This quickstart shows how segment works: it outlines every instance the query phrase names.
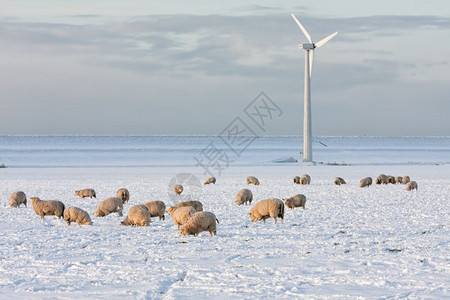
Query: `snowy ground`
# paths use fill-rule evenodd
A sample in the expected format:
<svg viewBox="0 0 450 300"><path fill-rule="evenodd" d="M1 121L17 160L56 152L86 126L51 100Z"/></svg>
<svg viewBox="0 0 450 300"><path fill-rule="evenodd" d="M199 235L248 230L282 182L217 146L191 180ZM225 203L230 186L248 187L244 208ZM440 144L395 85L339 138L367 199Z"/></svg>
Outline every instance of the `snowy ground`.
<svg viewBox="0 0 450 300"><path fill-rule="evenodd" d="M29 299L43 298L60 299L76 298L103 299L173 299L230 298L253 299L333 298L348 299L446 298L450 297L450 229L450 165L356 166L303 166L295 164L282 164L269 167L235 167L216 179L218 184L204 186L202 200L205 210L214 212L220 221L216 237L203 233L196 237L181 237L168 214L165 221L154 220L149 227L141 228L120 226L121 217L115 214L102 218L93 218L93 211L100 200L114 195L118 188L127 187L132 197L124 212L132 205L154 200L164 200L168 206L172 201L167 194L167 184L176 173L190 172L190 168L1 168L0 211L0 298ZM261 186L250 186L256 201L271 197L281 198L301 193L307 196L306 210L286 211L284 223L251 223L248 215L249 207L234 205L235 194L244 186L247 175L258 176ZM68 206L78 206L90 212L94 222L93 226L68 225L53 216L41 220L34 212L31 205L12 210L7 203L8 195L17 190L23 190L29 197L38 196L42 199L60 199ZM419 184L419 191L407 192L404 185L373 186L362 189L358 187L359 178L370 176L375 177L380 173L398 176L408 175ZM74 190L91 187L97 191L98 200L80 199L74 196ZM293 185L292 176L309 173L313 179L310 186ZM347 185L335 186L332 181L336 175L346 179Z"/></svg>

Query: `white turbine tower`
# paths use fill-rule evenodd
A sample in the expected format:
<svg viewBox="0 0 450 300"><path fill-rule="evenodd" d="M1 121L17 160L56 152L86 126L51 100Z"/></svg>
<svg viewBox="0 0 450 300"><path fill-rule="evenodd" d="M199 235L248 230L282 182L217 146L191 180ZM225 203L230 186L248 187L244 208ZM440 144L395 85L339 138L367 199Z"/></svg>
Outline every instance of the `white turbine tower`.
<svg viewBox="0 0 450 300"><path fill-rule="evenodd" d="M314 49L319 48L325 44L335 36L339 33L336 32L328 36L316 43L313 43L311 37L306 30L295 16L294 14L290 14L299 27L307 39L309 43L305 44L300 44L299 48L305 50L305 68L304 91L304 113L303 136L303 162L312 162L312 135L311 112L311 101L310 84L314 54Z"/></svg>

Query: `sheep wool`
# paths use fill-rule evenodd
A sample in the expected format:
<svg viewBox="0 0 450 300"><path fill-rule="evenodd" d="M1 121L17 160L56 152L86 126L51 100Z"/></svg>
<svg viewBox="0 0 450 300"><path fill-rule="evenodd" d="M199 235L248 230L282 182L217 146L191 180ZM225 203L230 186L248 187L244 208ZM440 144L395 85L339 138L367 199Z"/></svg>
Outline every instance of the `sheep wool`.
<svg viewBox="0 0 450 300"><path fill-rule="evenodd" d="M237 194L235 198L235 202L237 205L241 205L245 203L245 205L250 204L252 204L251 203L253 199L253 195L250 189L241 189Z"/></svg>
<svg viewBox="0 0 450 300"><path fill-rule="evenodd" d="M18 191L13 193L9 196L8 201L11 208L17 207L15 208L17 208L22 204L24 204L26 208L27 204L27 199L25 193L21 191Z"/></svg>
<svg viewBox="0 0 450 300"><path fill-rule="evenodd" d="M182 236L188 235L192 235L197 236L201 232L205 231L209 231L210 236L216 235L216 220L218 224L219 222L215 215L211 212L205 211L200 211L202 212L197 212L190 216L182 227L180 232Z"/></svg>
<svg viewBox="0 0 450 300"><path fill-rule="evenodd" d="M64 219L69 226L71 222L75 222L79 225L92 225L92 222L90 217L88 213L85 211L77 207L69 207L64 210Z"/></svg>
<svg viewBox="0 0 450 300"><path fill-rule="evenodd" d="M59 218L63 217L64 209L65 211L65 206L61 201L55 200L42 200L37 197L32 197L30 200L33 206L35 213L39 215L43 220L45 215L54 215L58 217Z"/></svg>
<svg viewBox="0 0 450 300"><path fill-rule="evenodd" d="M277 217L281 218L281 223L283 223L284 215L284 203L280 199L274 198L269 198L271 199L266 199L259 202L251 209L249 215L252 222L255 222L262 219L265 224L265 220L269 218L273 218L276 225Z"/></svg>
<svg viewBox="0 0 450 300"><path fill-rule="evenodd" d="M127 216L121 223L122 225L131 226L148 226L151 222L151 217L148 209L146 205L135 205L130 208Z"/></svg>
<svg viewBox="0 0 450 300"><path fill-rule="evenodd" d="M144 203L149 212L151 217L159 217L159 220L165 220L165 215L164 215L166 208L166 206L164 202L160 201L151 201L151 202Z"/></svg>
<svg viewBox="0 0 450 300"><path fill-rule="evenodd" d="M94 212L94 216L99 217L103 217L109 215L110 213L117 212L119 216L122 216L123 205L123 201L122 198L116 197L112 197L107 199L106 199L99 203L99 204Z"/></svg>

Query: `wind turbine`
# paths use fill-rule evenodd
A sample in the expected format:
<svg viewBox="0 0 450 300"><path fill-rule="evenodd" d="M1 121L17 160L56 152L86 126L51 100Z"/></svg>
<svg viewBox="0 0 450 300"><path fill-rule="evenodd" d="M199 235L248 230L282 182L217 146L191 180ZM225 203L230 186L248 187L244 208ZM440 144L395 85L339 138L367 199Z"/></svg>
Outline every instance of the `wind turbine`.
<svg viewBox="0 0 450 300"><path fill-rule="evenodd" d="M290 14L299 27L307 39L309 43L305 44L300 44L299 48L305 50L305 58L304 101L304 113L303 136L303 162L312 162L312 135L311 112L311 101L310 84L314 54L314 49L322 47L324 45L335 36L339 33L336 32L328 36L316 43L313 43L310 35L299 21L294 14Z"/></svg>

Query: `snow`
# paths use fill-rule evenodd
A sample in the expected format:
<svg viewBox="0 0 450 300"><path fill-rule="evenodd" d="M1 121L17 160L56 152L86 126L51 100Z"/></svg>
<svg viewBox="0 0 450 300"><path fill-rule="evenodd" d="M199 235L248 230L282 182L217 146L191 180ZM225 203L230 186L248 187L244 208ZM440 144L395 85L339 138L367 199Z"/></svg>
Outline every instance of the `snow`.
<svg viewBox="0 0 450 300"><path fill-rule="evenodd" d="M194 173L202 183L207 176L200 167L189 166L194 148L201 151L204 137L196 138L185 154L180 146L176 153L184 153L174 166L170 154L158 153L159 165L137 167L141 158L153 165L156 159L146 157L147 152L132 156L142 149L142 144L131 142L126 147L120 146L114 157L106 155L111 150L102 143L96 144L93 137L75 137L86 139L85 147L93 150L75 158L71 156L75 143L70 137L59 145L47 140L48 146L43 142L40 154L33 153L25 165L19 165L24 151L41 138L20 137L21 145L0 148L0 158L9 168L0 169L0 227L2 231L0 246L0 299L65 299L69 298L110 299L178 299L231 298L250 299L335 298L344 299L367 298L450 298L449 207L450 183L450 150L448 137L427 145L430 139L385 138L384 151L375 159L367 157L367 163L361 163L368 152L377 153L376 147L363 138L321 139L328 146L330 154L323 154L324 163L315 166L292 162L272 163L280 158L293 156L294 143L273 137L247 150L247 157L262 155L249 163L236 161L216 179L218 183L202 186L200 198L205 210L214 212L219 220L216 237L211 237L205 232L196 237L180 235L168 214L163 222L154 217L149 227L127 227L119 225L132 205L162 199L168 206L180 200L168 193L168 185L176 174ZM8 195L22 189L30 197L61 200L68 206L77 206L89 212L94 222L92 226L67 225L52 215L42 221L34 212L31 205L14 210L7 205ZM234 197L241 188L251 188L255 202L270 197L282 198L301 193L307 196L306 209L286 210L284 223L272 221L252 223L247 215L251 206L235 206ZM93 212L99 201L111 196L122 186L130 190L130 202L125 205L123 218L114 213L103 218L94 218ZM375 177L381 173L398 176L408 175L420 185L418 191L407 192L404 185L373 185L368 188L358 188L358 180L367 176ZM349 156L349 165L327 165L336 157L340 161L334 150L344 147L346 139L354 150ZM97 199L81 199L74 195L74 190L93 187L97 193ZM379 164L389 148L394 153L405 152L407 162L386 157L387 164ZM292 177L308 173L312 179L310 186L294 185ZM166 149L180 145L180 141L164 137L154 140ZM247 186L244 181L248 175L257 176L261 186ZM348 184L337 186L332 183L335 176L343 177ZM107 137L111 146L124 137ZM273 141L279 141L277 150L269 149ZM87 167L84 162L100 162L97 166ZM42 165L42 159L51 163L49 168ZM55 149L60 153L57 158L53 157ZM131 153L123 148L139 150ZM4 150L12 160L6 160ZM425 159L424 152L432 154Z"/></svg>

